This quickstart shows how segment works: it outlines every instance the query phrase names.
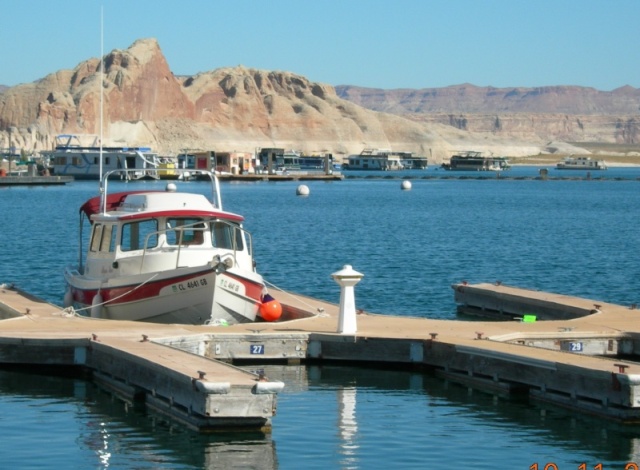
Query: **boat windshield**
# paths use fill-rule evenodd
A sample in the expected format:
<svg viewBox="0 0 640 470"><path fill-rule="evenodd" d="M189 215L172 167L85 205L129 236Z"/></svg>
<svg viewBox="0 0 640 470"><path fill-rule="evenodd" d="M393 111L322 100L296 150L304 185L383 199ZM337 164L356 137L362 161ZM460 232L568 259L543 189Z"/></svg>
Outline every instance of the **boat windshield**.
<svg viewBox="0 0 640 470"><path fill-rule="evenodd" d="M166 241L168 245L202 245L204 241L203 232L205 229L205 225L200 219L194 218L170 218L166 220L169 228L166 232Z"/></svg>
<svg viewBox="0 0 640 470"><path fill-rule="evenodd" d="M237 251L241 251L244 249L242 233L242 229L231 223L221 221L217 221L212 224L212 239L215 247L224 249L228 249Z"/></svg>
<svg viewBox="0 0 640 470"><path fill-rule="evenodd" d="M152 248L158 246L158 227L157 220L153 219L149 219L123 224L121 246L122 251L129 251Z"/></svg>

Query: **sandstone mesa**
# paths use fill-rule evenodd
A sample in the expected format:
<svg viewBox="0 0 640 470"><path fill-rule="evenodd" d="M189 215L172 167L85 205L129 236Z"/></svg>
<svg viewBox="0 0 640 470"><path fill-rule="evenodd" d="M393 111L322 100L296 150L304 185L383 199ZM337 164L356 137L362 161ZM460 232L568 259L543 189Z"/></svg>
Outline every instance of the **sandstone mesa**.
<svg viewBox="0 0 640 470"><path fill-rule="evenodd" d="M29 153L52 148L56 135L61 133L100 134L100 80L103 88L103 141L105 145L149 146L161 154L175 154L186 148L252 152L259 147L293 148L307 153L331 152L339 159L368 147L408 151L429 157L430 162L439 163L457 150L469 149L514 157L552 152L579 152L569 142L587 141L636 144L640 141L639 91L632 88L615 90L609 99L595 93L590 102L600 103L593 112L543 113L544 101L554 98L545 95L543 100L529 99L526 89L511 89L511 106L501 110L487 105L486 90L464 84L466 96L459 89L421 90L370 90L353 87L338 87L317 83L290 72L266 71L243 67L222 68L186 77L174 76L156 39L141 39L125 50L115 50L104 56L104 76L100 71L100 59L92 58L81 63L74 69L55 72L36 82L0 90L0 147L8 148L10 136L12 145ZM550 92L564 96L566 103L571 103L566 88ZM518 110L513 104L525 102L532 109ZM602 112L613 100L616 113ZM421 108L415 102L431 103Z"/></svg>

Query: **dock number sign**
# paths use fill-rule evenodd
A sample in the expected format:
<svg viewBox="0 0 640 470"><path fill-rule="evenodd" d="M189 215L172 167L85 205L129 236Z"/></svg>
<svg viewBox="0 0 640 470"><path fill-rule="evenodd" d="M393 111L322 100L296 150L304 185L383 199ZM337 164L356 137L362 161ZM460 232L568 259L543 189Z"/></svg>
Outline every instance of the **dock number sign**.
<svg viewBox="0 0 640 470"><path fill-rule="evenodd" d="M251 344L250 347L250 354L253 355L263 355L265 350L264 345L262 344Z"/></svg>
<svg viewBox="0 0 640 470"><path fill-rule="evenodd" d="M561 350L576 353L580 353L584 351L584 344L583 342L571 341L565 341L561 343Z"/></svg>

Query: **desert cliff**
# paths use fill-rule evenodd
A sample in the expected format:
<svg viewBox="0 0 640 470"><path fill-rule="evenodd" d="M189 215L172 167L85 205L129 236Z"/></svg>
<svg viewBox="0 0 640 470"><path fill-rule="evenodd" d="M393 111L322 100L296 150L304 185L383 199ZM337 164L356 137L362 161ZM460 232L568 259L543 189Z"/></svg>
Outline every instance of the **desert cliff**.
<svg viewBox="0 0 640 470"><path fill-rule="evenodd" d="M173 75L156 39L142 39L125 50L114 50L103 57L104 71L98 58L87 59L72 70L57 71L36 82L0 90L0 147L7 148L10 144L29 153L51 148L56 135L62 133L101 134L101 102L103 141L105 145L149 146L162 154L174 154L185 148L198 148L222 151L253 151L260 146L292 148L306 152L331 152L339 158L359 152L365 147L386 148L428 156L434 164L446 159L457 149L470 149L511 156L521 156L574 148L562 142L592 141L637 143L640 136L638 114L626 98L618 100L630 114L585 114L522 112L514 108L498 110L481 104L482 98L468 96L466 108L457 100L439 98L440 107L426 109L409 104L405 94L403 107L389 95L368 92L379 104L378 108L362 98L365 89L345 89L314 82L290 72L258 70L244 67L222 68L186 77ZM626 92L639 94L629 87ZM450 107L441 106L447 100Z"/></svg>

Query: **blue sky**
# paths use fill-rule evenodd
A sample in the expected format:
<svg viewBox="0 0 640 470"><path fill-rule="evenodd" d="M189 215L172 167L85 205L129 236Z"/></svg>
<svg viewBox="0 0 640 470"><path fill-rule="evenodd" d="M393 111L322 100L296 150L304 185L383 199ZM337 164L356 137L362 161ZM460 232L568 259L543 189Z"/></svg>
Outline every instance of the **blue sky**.
<svg viewBox="0 0 640 470"><path fill-rule="evenodd" d="M581 85L608 91L624 85L640 87L640 0L221 0L184 0L175 3L156 0L4 0L0 9L2 24L0 31L0 84L11 85L32 82L60 69L72 69L82 61L100 55L100 18L103 11L104 52L127 48L137 39L156 37L173 73L188 76L222 67L242 65L253 68L294 72L311 80L332 85L353 85L386 89L441 87L465 83L495 87Z"/></svg>

